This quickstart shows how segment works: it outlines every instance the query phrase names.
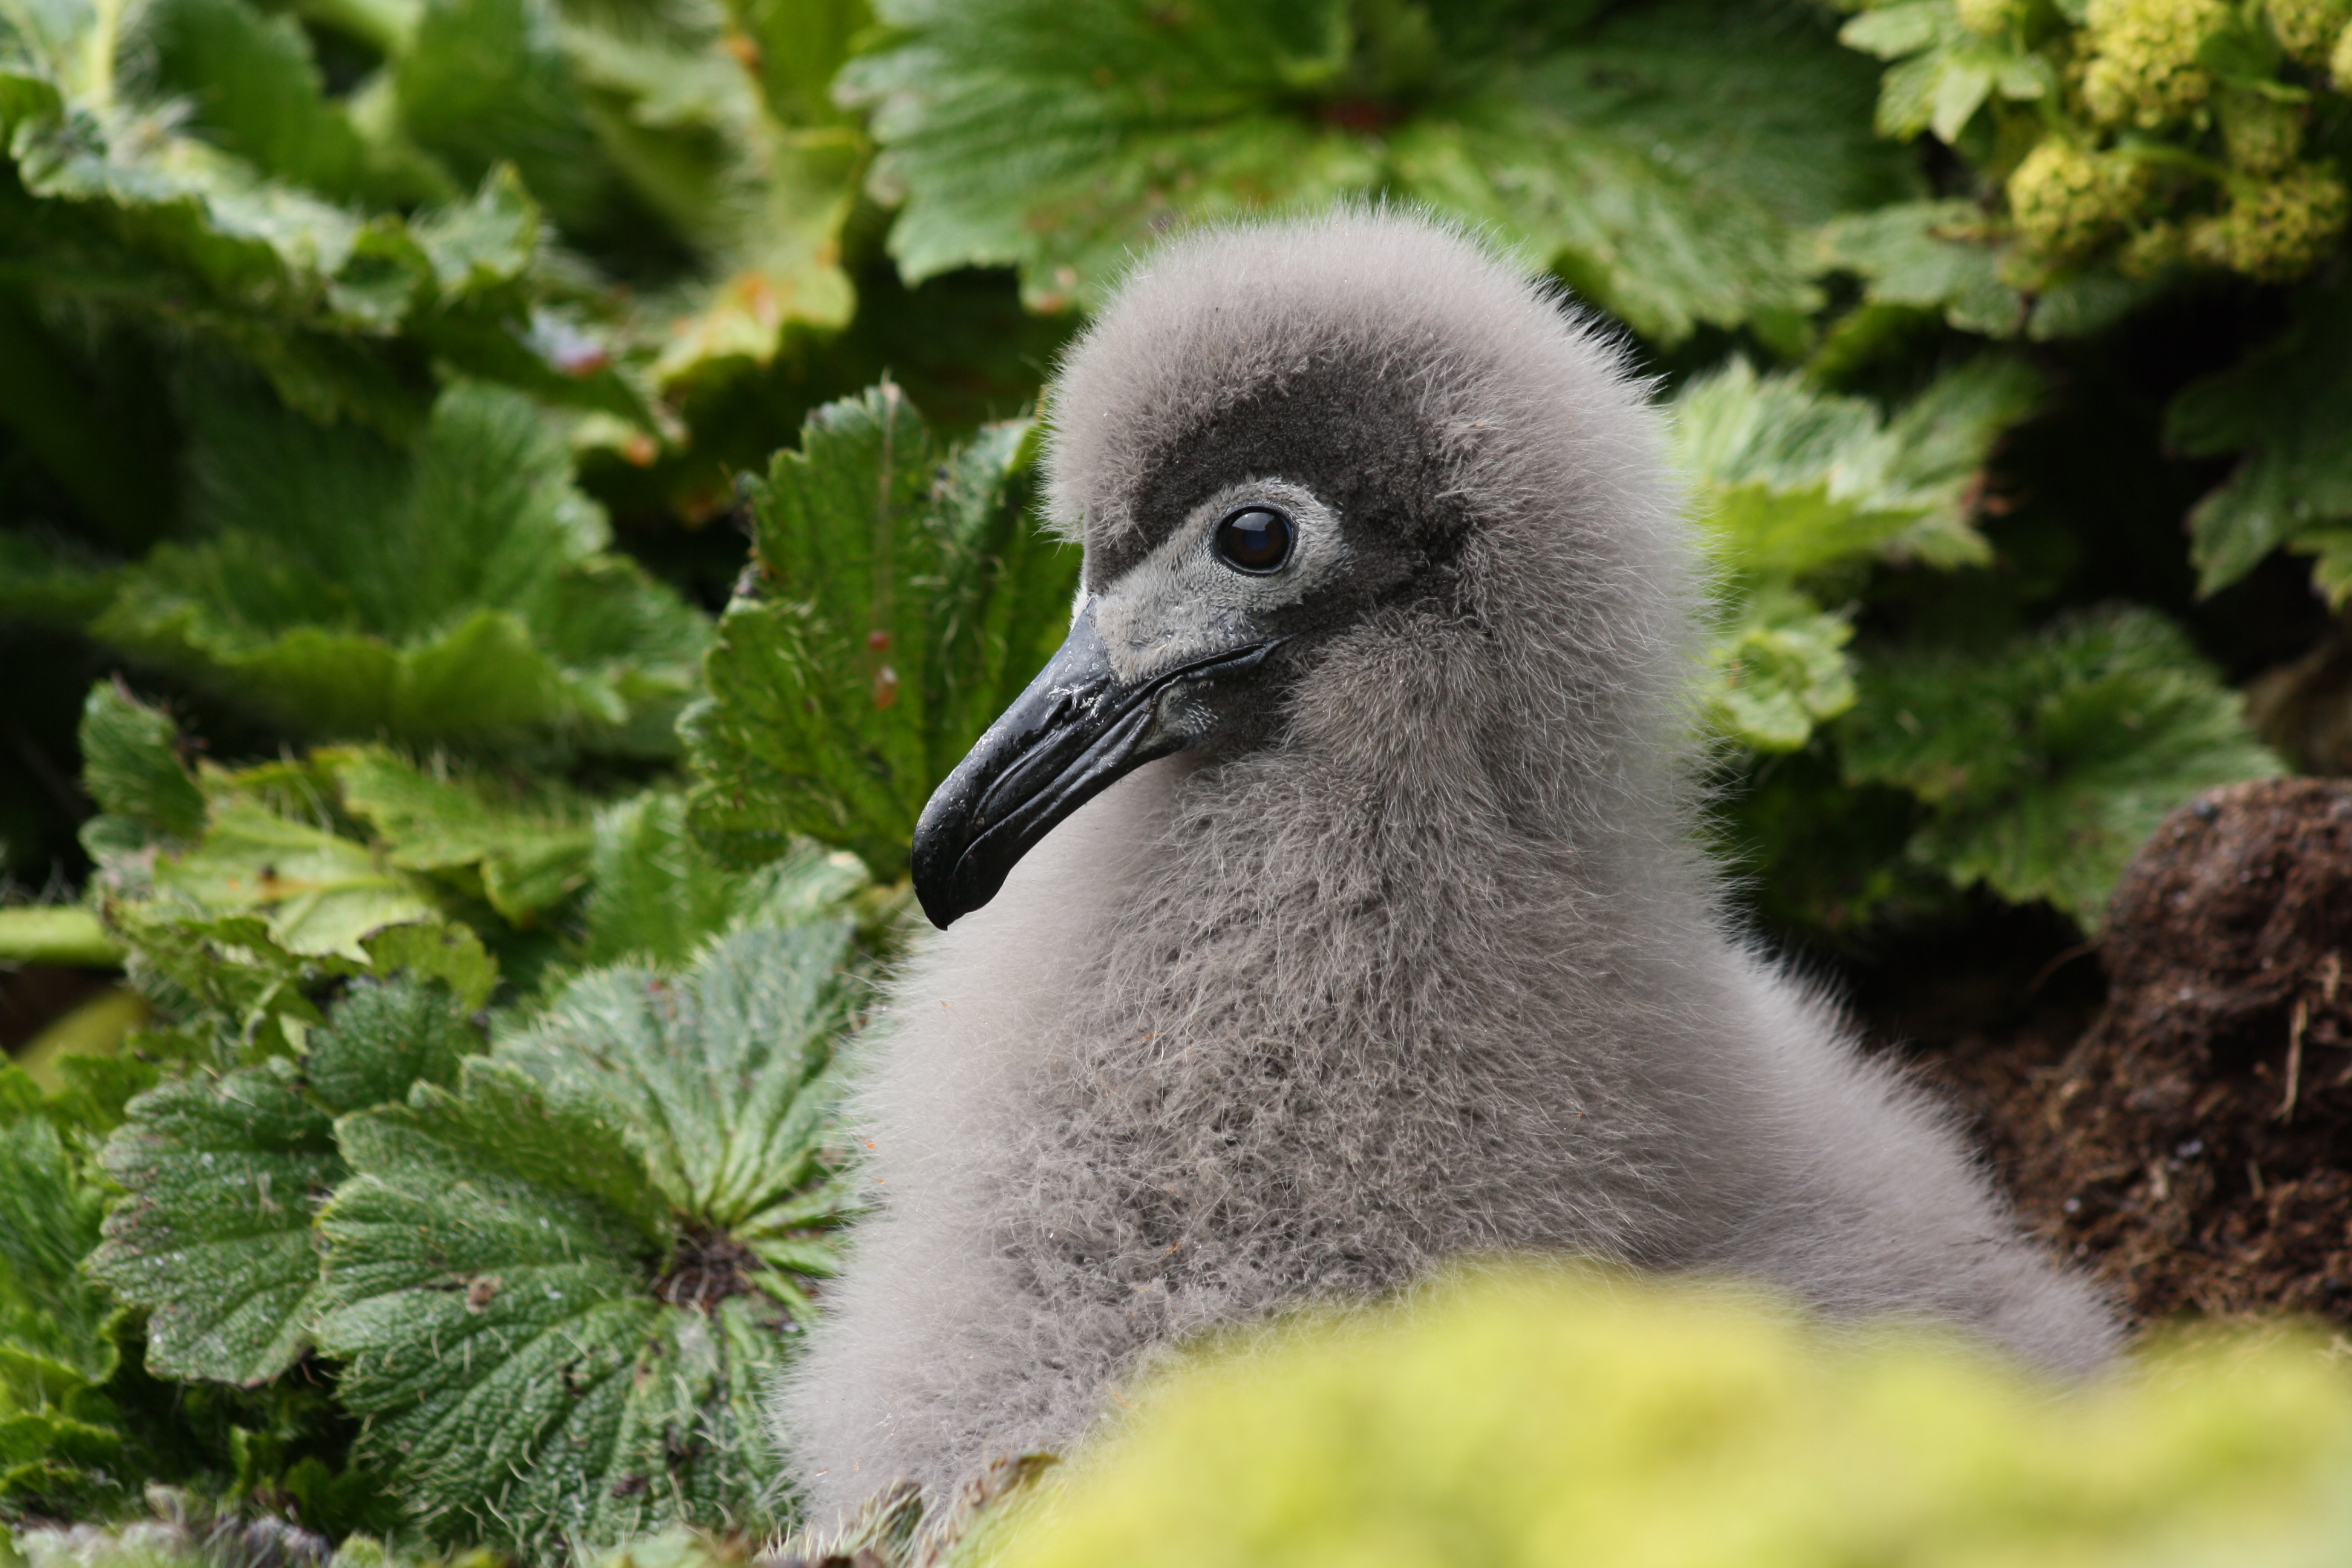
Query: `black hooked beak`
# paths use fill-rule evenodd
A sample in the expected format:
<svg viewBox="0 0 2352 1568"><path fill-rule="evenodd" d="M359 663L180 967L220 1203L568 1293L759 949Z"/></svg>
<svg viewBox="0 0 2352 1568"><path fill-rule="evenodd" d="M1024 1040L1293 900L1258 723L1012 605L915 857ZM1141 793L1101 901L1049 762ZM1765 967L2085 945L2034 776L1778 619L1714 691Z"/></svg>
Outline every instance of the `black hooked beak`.
<svg viewBox="0 0 2352 1568"><path fill-rule="evenodd" d="M1255 668L1282 639L1273 639L1204 658L1130 686L1114 673L1090 604L1078 615L1063 647L929 798L917 826L912 853L913 883L926 914L940 929L992 900L1018 861L1055 826L1129 771L1207 738L1205 711L1184 699L1203 684Z"/></svg>

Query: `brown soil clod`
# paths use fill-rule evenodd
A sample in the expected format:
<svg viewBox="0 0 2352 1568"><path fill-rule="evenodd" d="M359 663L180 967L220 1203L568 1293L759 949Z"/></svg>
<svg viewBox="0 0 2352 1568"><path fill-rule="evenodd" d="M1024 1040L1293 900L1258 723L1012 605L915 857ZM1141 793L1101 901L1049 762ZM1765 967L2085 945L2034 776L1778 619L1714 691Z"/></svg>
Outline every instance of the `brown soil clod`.
<svg viewBox="0 0 2352 1568"><path fill-rule="evenodd" d="M2062 1052L2021 1038L1997 1071L1964 1068L2030 1224L2094 1271L2136 1318L2294 1310L2352 1323L2352 780L2280 779L2232 785L2200 796L2168 816L2118 883L2099 951L2111 984L2107 1005L2072 1047Z"/></svg>

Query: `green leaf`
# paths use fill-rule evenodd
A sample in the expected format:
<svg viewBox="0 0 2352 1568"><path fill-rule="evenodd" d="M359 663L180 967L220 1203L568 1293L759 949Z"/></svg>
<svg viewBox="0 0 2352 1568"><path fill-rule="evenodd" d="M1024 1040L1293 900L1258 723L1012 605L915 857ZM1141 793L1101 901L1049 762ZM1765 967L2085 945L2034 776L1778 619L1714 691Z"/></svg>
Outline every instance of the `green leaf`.
<svg viewBox="0 0 2352 1568"><path fill-rule="evenodd" d="M291 15L267 15L239 0L165 0L148 23L160 88L191 99L195 128L213 143L247 161L265 174L339 200L395 204L456 195L451 180L414 153L364 138L345 103L330 99L308 38Z"/></svg>
<svg viewBox="0 0 2352 1568"><path fill-rule="evenodd" d="M160 859L154 871L158 889L184 897L208 910L257 913L272 943L297 957L340 956L360 965L370 962L361 940L388 926L436 920L440 912L412 878L390 867L367 846L248 805L233 805L216 815L200 844L184 855Z"/></svg>
<svg viewBox="0 0 2352 1568"><path fill-rule="evenodd" d="M128 1301L149 1309L148 1364L156 1374L252 1384L273 1377L303 1353L320 1310L320 1246L313 1226L316 1210L347 1173L333 1133L333 1113L405 1099L412 1085L454 1083L465 1058L483 1045L457 999L439 983L405 974L385 983L362 979L338 1002L323 1027L311 1030L302 1067L282 1058L215 1079L206 1075L163 1084L131 1103L127 1121L105 1146L105 1167L131 1195L107 1220L105 1245L91 1260L91 1271Z"/></svg>
<svg viewBox="0 0 2352 1568"><path fill-rule="evenodd" d="M2057 74L2047 60L2006 37L1987 37L1966 26L1953 0L1898 0L1895 4L1873 6L1846 23L1838 37L1844 44L1894 63L1883 80L1876 115L1877 128L1885 135L1906 141L1927 130L1947 143L1957 142L1980 108L1995 96L2021 102L2055 95Z"/></svg>
<svg viewBox="0 0 2352 1568"><path fill-rule="evenodd" d="M478 779L442 771L436 777L381 747L363 747L321 752L313 758L332 772L341 784L343 806L379 834L393 866L418 872L464 873L501 917L520 928L535 924L587 883L592 834L575 804L561 797L520 801Z"/></svg>
<svg viewBox="0 0 2352 1568"><path fill-rule="evenodd" d="M811 415L798 452L779 453L766 483L749 488L756 525L754 585L728 608L706 673L711 694L681 721L697 782L688 797L694 833L725 864L753 867L787 852L798 834L847 848L887 877L903 873L916 818L932 789L1053 651L1076 581L1078 552L1053 541L1023 512L1033 436L1025 422L988 427L971 444L944 451L896 387L888 384Z"/></svg>
<svg viewBox="0 0 2352 1568"><path fill-rule="evenodd" d="M0 1093L14 1103L0 1103L0 1355L16 1353L63 1370L49 1375L47 1403L55 1403L71 1387L66 1377L94 1387L112 1374L116 1351L106 1329L112 1305L79 1270L82 1261L99 1243L107 1194L83 1168L17 1068L0 1068L12 1083L0 1084ZM13 1388L18 1405L26 1402L35 1366L19 1362L14 1373L0 1368L0 1384ZM8 1399L0 1395L0 1416L8 1414Z"/></svg>
<svg viewBox="0 0 2352 1568"><path fill-rule="evenodd" d="M456 1082L464 1058L481 1050L483 1043L462 1006L445 984L406 973L386 981L359 980L337 1004L326 1027L310 1035L303 1065L303 1078L313 1097L333 1111L349 1111L404 1099L412 1084L422 1082L446 1087Z"/></svg>
<svg viewBox="0 0 2352 1568"><path fill-rule="evenodd" d="M778 860L751 873L721 868L688 830L688 803L677 794L649 793L608 807L597 816L584 962L593 964L635 958L667 963L683 961L709 937L746 925L798 925L831 916L870 880L856 857L803 839Z"/></svg>
<svg viewBox="0 0 2352 1568"><path fill-rule="evenodd" d="M1709 649L1717 683L1708 695L1711 719L1719 733L1754 751L1766 753L1795 751L1806 744L1816 726L1846 711L1856 700L1856 686L1844 648L1853 633L1845 615L1823 611L1800 593L1767 587L1748 595L1739 606L1739 618Z"/></svg>
<svg viewBox="0 0 2352 1568"><path fill-rule="evenodd" d="M844 925L745 931L719 941L683 974L630 967L582 976L538 1022L500 1039L491 1058L467 1060L455 1092L418 1087L408 1104L345 1117L339 1132L355 1173L325 1214L332 1309L321 1342L347 1363L340 1394L369 1423L368 1447L397 1467L404 1497L426 1525L536 1552L561 1541L598 1546L675 1522L755 1531L773 1522L779 1469L761 1406L762 1388L789 1354L792 1314L805 1308L793 1278L831 1266L823 1234L848 1207L824 1150L834 1095L833 1043L847 1002L835 969L847 946Z"/></svg>
<svg viewBox="0 0 2352 1568"><path fill-rule="evenodd" d="M281 1373L307 1349L319 1308L320 1255L312 1232L313 1212L343 1173L330 1118L298 1091L291 1063L275 1061L214 1079L201 1078L163 1084L131 1103L130 1119L106 1146L105 1168L131 1195L107 1218L105 1244L91 1259L90 1270L127 1302L150 1309L147 1364L157 1375L252 1384Z"/></svg>
<svg viewBox="0 0 2352 1568"><path fill-rule="evenodd" d="M1869 301L1937 310L1954 329L1995 337L2015 337L2027 320L2026 298L2000 278L2000 252L1986 240L1984 213L1967 200L1901 203L1837 218L1821 229L1818 241L1824 264L1861 277Z"/></svg>
<svg viewBox="0 0 2352 1568"><path fill-rule="evenodd" d="M592 226L604 216L612 197L610 167L600 156L577 85L565 60L553 7L535 0L425 0L413 37L390 67L390 85L401 126L417 144L443 160L463 181L478 181L502 162L514 163L531 190L567 227Z"/></svg>
<svg viewBox="0 0 2352 1568"><path fill-rule="evenodd" d="M699 616L626 559L604 552L610 532L601 511L572 486L569 451L534 407L516 393L464 383L443 392L412 460L356 428L327 429L224 392L199 408L198 515L212 537L195 545L163 545L127 574L119 598L95 627L100 637L184 673L235 704L312 737L388 735L495 749L584 747L632 752L667 750L665 728L687 696L709 631Z"/></svg>
<svg viewBox="0 0 2352 1568"><path fill-rule="evenodd" d="M848 1201L824 1180L830 1163L823 1146L841 1086L833 1068L834 1038L846 1026L855 993L841 978L853 929L845 921L794 928L754 928L716 939L675 979L649 966L624 964L574 980L546 1013L498 1042L498 1058L529 1072L553 1107L616 1119L673 1209L725 1230L754 1250L802 1241Z"/></svg>
<svg viewBox="0 0 2352 1568"><path fill-rule="evenodd" d="M2240 579L2280 544L2325 552L2330 564L2323 589L2338 606L2347 598L2343 525L2352 519L2352 286L2305 293L2293 329L2228 372L2195 384L2180 394L2168 412L2167 435L2171 443L2196 457L2242 451L2248 455L2228 481L2200 501L2189 519L2201 593L2210 594Z"/></svg>
<svg viewBox="0 0 2352 1568"><path fill-rule="evenodd" d="M1981 467L2002 432L2032 413L2040 399L2039 379L2016 362L1988 356L1945 374L1889 420L1866 400L1819 392L1798 375L1759 376L1743 358L1686 386L1675 404L1685 462L1700 480L1707 521L1724 562L1743 573L1801 576L1870 558L1916 559L1942 567L1984 563L1990 552L1969 521Z"/></svg>
<svg viewBox="0 0 2352 1568"><path fill-rule="evenodd" d="M83 787L105 813L166 837L191 841L202 833L205 818L204 796L181 757L179 728L168 715L136 700L120 684L101 682L93 686L85 700L78 737L84 767Z"/></svg>
<svg viewBox="0 0 2352 1568"><path fill-rule="evenodd" d="M2012 902L2045 900L2095 931L2110 890L2133 854L2168 812L2199 790L2280 772L2279 762L2248 735L2239 703L2172 624L2152 611L2126 607L2074 616L1985 658L1930 649L1864 662L1860 702L1836 731L1848 784L1879 783L1906 788L1929 808L1908 853L1964 886L1981 881Z"/></svg>
<svg viewBox="0 0 2352 1568"><path fill-rule="evenodd" d="M1538 266L1554 266L1598 303L1662 341L1813 303L1796 225L1895 193L1902 176L1861 125L1869 77L1800 13L1696 0L1643 7L1531 58L1520 26L1485 30L1481 56L1397 47L1373 15L1333 3L1302 6L1231 0L1158 11L1094 0L1076 12L1033 0L904 0L880 6L887 47L845 68L843 90L875 106L878 185L907 196L890 244L909 282L965 265L1017 265L1026 298L1040 309L1096 301L1134 253L1169 226L1393 191L1483 225Z"/></svg>

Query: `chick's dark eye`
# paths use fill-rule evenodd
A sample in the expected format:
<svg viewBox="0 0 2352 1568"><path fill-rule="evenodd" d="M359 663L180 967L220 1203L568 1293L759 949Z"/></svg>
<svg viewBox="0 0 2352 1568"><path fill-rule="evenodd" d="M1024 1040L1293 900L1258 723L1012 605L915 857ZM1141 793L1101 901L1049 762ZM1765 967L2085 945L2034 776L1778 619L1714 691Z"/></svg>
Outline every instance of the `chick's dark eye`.
<svg viewBox="0 0 2352 1568"><path fill-rule="evenodd" d="M1286 516L1271 509L1253 508L1235 512L1223 520L1214 534L1214 547L1219 557L1230 565L1244 572L1264 574L1278 570L1288 557L1294 542L1294 525Z"/></svg>

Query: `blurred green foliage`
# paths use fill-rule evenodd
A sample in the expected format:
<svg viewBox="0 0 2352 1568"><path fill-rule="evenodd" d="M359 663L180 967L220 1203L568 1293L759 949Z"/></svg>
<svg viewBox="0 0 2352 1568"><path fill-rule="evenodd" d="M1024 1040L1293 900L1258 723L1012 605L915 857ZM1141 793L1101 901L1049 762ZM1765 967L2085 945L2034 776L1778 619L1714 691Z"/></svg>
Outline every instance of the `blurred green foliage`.
<svg viewBox="0 0 2352 1568"><path fill-rule="evenodd" d="M2170 1346L2096 1386L2061 1394L1936 1332L1892 1323L1832 1340L1788 1310L1733 1289L1567 1275L1497 1274L1451 1282L1398 1308L1252 1335L1133 1392L1134 1416L963 1545L957 1561L1021 1568L1327 1561L1399 1568L1559 1563L2150 1564L2309 1568L2341 1560L2348 1538L2340 1480L2352 1454L2352 1384L2319 1345L2294 1333Z"/></svg>
<svg viewBox="0 0 2352 1568"><path fill-rule="evenodd" d="M1570 285L1655 369L1723 595L1703 707L1727 785L1718 833L1766 924L1847 952L2002 901L2045 903L2084 931L2153 822L2206 784L2352 758L2265 751L2229 687L2306 653L2352 590L2352 282L2345 247L2352 0L0 0L0 870L35 903L0 958L124 959L143 1026L0 1081L0 1520L147 1521L108 1550L170 1561L266 1518L368 1568L474 1550L698 1563L790 1518L757 1405L857 1204L830 1116L871 973L903 943L907 839L930 787L1060 640L1076 560L1028 514L1041 383L1129 258L1178 225L1357 198L1423 203ZM1753 1448L1709 1450L1727 1498L1783 1489L1795 1531L1828 1494L1790 1479L1800 1432L1938 1465L1885 1402L1898 1386L1979 1436L1978 1457L2065 1444L1950 1358L1860 1360L1807 1394L1750 1319L1723 1329L1724 1376L1761 1378ZM2219 1478L2262 1447L2197 1447L2243 1416L2307 1438L2337 1419L2261 1383L2242 1406L2142 1391L2068 1432L2125 1446L2116 1499L2190 1455ZM1566 1368L1466 1305L1425 1366L1475 1384L1485 1354ZM1918 1490L1925 1511L1978 1507L1995 1562L2021 1511L1990 1469ZM2053 1504L2038 1518L2097 1560L2106 1524ZM2190 1479L2148 1517L2226 1508L2219 1479ZM1582 1528L1643 1529L1651 1512L1594 1502Z"/></svg>

